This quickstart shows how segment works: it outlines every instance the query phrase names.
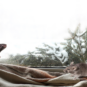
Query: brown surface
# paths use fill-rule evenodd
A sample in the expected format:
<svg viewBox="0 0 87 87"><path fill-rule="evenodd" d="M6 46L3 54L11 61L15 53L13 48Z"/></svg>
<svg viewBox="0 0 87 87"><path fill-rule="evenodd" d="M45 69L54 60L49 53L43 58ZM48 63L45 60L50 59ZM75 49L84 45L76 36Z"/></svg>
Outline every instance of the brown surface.
<svg viewBox="0 0 87 87"><path fill-rule="evenodd" d="M57 81L58 78L55 79L57 80L53 79L52 80L54 81L49 80L48 78L33 78L31 74L30 72L29 74L29 69L31 68L21 66L6 64L0 64L0 77L4 80L5 80L4 82L3 80L3 83L2 80L1 79L0 83L1 81L2 83L3 86L4 85L4 87L6 87L6 86L7 85L9 85L7 87L16 87L16 86L19 87L48 87L46 86L51 87L69 87L71 86L67 86L65 85L70 85L71 83L71 85L76 83L79 81L74 81L73 79L69 84L68 82L69 80L66 81L66 83L63 79L62 81L60 77L60 82L58 79ZM49 72L51 75L55 75L61 77L59 76L63 74L62 73L56 72ZM44 79L46 80L47 79L47 83L45 82L38 82L35 80L39 80L39 79L43 80ZM9 84L5 84L5 82L6 81L7 81L11 83ZM53 85L57 85L58 86L53 86ZM75 82L73 83L72 81L73 81ZM32 78L34 79L29 79ZM64 78L66 78L65 76ZM21 86L22 85L24 86Z"/></svg>

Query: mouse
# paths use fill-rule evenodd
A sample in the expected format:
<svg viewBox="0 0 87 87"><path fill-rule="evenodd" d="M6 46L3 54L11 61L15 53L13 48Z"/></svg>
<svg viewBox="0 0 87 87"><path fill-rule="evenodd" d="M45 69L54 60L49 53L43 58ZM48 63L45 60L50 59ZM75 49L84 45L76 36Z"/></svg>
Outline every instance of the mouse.
<svg viewBox="0 0 87 87"><path fill-rule="evenodd" d="M79 77L83 76L87 76L87 64L83 63L80 63L74 64L74 62L71 62L69 66L66 67L63 71L66 73L71 73L73 77L74 76Z"/></svg>

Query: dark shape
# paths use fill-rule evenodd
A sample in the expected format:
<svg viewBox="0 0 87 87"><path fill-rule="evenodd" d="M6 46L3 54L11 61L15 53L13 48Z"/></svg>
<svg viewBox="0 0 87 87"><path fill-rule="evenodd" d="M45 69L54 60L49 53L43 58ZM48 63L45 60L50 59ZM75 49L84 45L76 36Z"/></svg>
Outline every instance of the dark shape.
<svg viewBox="0 0 87 87"><path fill-rule="evenodd" d="M0 44L0 52L8 46L5 44Z"/></svg>

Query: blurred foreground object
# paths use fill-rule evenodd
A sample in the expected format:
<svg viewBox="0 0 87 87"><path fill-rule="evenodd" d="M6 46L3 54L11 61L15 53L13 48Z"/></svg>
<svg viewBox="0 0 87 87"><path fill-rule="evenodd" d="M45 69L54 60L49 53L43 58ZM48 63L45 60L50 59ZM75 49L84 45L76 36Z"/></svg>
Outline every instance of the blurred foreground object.
<svg viewBox="0 0 87 87"><path fill-rule="evenodd" d="M8 46L5 44L0 44L0 52Z"/></svg>
<svg viewBox="0 0 87 87"><path fill-rule="evenodd" d="M5 44L0 44L0 52L8 46ZM0 57L1 59L1 55Z"/></svg>

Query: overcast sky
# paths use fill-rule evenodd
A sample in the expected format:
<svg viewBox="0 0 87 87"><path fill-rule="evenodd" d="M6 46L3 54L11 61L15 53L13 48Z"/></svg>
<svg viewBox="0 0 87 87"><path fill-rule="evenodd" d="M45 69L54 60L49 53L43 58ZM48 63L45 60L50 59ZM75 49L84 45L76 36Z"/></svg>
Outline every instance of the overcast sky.
<svg viewBox="0 0 87 87"><path fill-rule="evenodd" d="M81 24L81 30L85 30L85 29L87 26L87 0L0 0L0 43L5 43L7 44L7 48L4 50L3 50L1 54L0 54L2 58L6 58L9 54L17 54L15 53L25 54L29 51L32 51L36 48L34 47L38 47L42 45L42 43L52 44L56 42L57 43L63 42L64 38L68 37L69 36L68 32L68 28L74 31L79 23Z"/></svg>

